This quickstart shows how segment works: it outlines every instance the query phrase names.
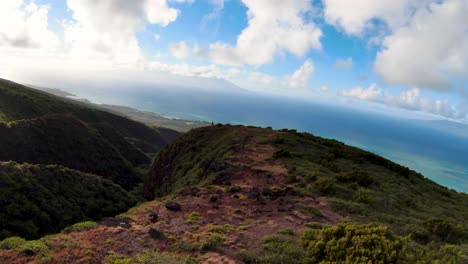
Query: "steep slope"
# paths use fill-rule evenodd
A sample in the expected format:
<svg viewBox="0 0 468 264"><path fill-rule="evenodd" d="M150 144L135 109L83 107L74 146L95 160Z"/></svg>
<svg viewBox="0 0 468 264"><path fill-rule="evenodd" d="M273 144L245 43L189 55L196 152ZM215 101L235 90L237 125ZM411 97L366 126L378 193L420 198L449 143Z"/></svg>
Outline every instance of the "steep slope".
<svg viewBox="0 0 468 264"><path fill-rule="evenodd" d="M121 212L135 203L134 199L121 188L110 181L101 179L100 177L59 166L45 165L18 164L13 162L0 162L0 239L14 235L31 239L52 232L56 232L73 223L89 219L99 219L104 216L110 216Z"/></svg>
<svg viewBox="0 0 468 264"><path fill-rule="evenodd" d="M251 127L218 125L192 130L164 148L158 155L145 182L146 197L154 200L141 204L118 216L70 233L64 232L34 241L7 240L0 243L0 259L7 263L38 263L45 260L51 263L293 263L465 263L468 259L468 195L449 190L404 167L368 152L337 142L290 130L277 131ZM28 254L30 244L41 244L41 250Z"/></svg>
<svg viewBox="0 0 468 264"><path fill-rule="evenodd" d="M0 153L0 160L13 160L21 163L26 162L37 164L59 164L85 172L94 173L110 179L128 189L136 185L141 180L134 171L131 164L96 130L70 115L50 115L38 118L0 124L0 145L3 149ZM142 153L129 147L127 156L134 153L145 161L149 159ZM120 142L115 139L111 142Z"/></svg>
<svg viewBox="0 0 468 264"><path fill-rule="evenodd" d="M0 160L15 160L21 162L48 164L57 164L106 177L128 189L133 188L141 179L141 169L149 165L150 159L164 146L180 135L177 131L167 129L152 128L124 117L86 106L86 105L42 92L5 80L0 80L0 121L4 121L0 126L1 139L0 145L4 150L0 155Z"/></svg>

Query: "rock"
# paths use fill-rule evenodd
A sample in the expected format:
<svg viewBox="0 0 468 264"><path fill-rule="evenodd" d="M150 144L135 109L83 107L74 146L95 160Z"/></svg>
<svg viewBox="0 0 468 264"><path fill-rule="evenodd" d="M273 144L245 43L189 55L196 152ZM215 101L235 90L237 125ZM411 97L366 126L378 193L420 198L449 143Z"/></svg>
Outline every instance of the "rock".
<svg viewBox="0 0 468 264"><path fill-rule="evenodd" d="M165 206L168 210L173 211L181 211L182 207L178 202L172 201L170 201L166 203Z"/></svg>
<svg viewBox="0 0 468 264"><path fill-rule="evenodd" d="M110 227L121 227L127 229L131 227L131 225L128 221L128 220L117 218L111 217L107 217L109 218L103 218L99 223L99 224Z"/></svg>
<svg viewBox="0 0 468 264"><path fill-rule="evenodd" d="M165 236L164 236L163 232L160 231L154 228L150 228L148 232L151 238L155 239L156 240L165 240Z"/></svg>
<svg viewBox="0 0 468 264"><path fill-rule="evenodd" d="M154 223L158 221L158 214L157 214L153 212L149 214L150 220L153 224Z"/></svg>

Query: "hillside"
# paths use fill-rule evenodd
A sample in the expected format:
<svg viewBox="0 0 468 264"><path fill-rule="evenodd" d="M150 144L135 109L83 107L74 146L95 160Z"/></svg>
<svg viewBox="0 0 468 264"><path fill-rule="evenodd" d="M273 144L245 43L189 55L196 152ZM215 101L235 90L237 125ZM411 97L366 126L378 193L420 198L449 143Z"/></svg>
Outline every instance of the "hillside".
<svg viewBox="0 0 468 264"><path fill-rule="evenodd" d="M75 228L75 232L64 232L34 241L0 241L0 260L10 263L38 263L45 260L49 263L295 263L466 263L468 259L468 195L445 188L408 169L376 155L338 142L291 130L278 131L252 127L218 125L192 130L164 148L157 156L145 181L145 197L150 200L131 209L117 218L99 222L86 228ZM41 245L41 250L27 251L32 243Z"/></svg>
<svg viewBox="0 0 468 264"><path fill-rule="evenodd" d="M4 121L0 126L0 144L4 150L0 155L0 160L14 160L20 162L63 165L75 169L96 174L110 179L127 189L131 189L141 182L141 170L148 166L152 157L164 146L181 134L173 130L162 128L153 128L121 116L90 107L78 102L58 97L5 80L0 80L0 121Z"/></svg>
<svg viewBox="0 0 468 264"><path fill-rule="evenodd" d="M135 204L135 200L121 188L110 181L101 179L100 177L59 166L49 165L41 165L19 164L12 162L0 162L0 239L11 236L19 236L30 239L39 237L52 232L58 232L68 225L85 220L97 220L105 216L110 216L120 213Z"/></svg>

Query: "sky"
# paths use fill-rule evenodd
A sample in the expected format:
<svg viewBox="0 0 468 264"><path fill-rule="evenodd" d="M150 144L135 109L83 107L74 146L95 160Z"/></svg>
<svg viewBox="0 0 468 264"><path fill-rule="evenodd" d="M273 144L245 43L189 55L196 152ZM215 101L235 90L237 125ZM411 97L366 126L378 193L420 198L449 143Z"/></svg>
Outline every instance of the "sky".
<svg viewBox="0 0 468 264"><path fill-rule="evenodd" d="M54 86L52 81L61 78L78 79L92 76L96 80L113 76L137 83L143 81L156 84L186 83L199 84L216 89L229 82L240 89L292 97L311 98L372 108L387 109L418 115L422 113L435 118L468 123L468 15L468 0L287 0L17 0L1 0L0 5L0 77L24 83Z"/></svg>

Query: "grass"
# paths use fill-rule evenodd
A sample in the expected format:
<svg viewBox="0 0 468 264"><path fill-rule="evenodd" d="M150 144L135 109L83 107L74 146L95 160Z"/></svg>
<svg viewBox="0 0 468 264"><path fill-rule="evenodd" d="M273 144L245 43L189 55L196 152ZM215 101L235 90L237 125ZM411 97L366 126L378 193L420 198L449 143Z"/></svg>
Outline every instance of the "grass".
<svg viewBox="0 0 468 264"><path fill-rule="evenodd" d="M203 219L200 213L196 212L192 212L186 217L185 222L187 224L196 224L198 223Z"/></svg>
<svg viewBox="0 0 468 264"><path fill-rule="evenodd" d="M89 230L94 228L97 227L97 223L92 221L87 221L83 222L77 223L64 229L63 232L67 233L76 232L80 232Z"/></svg>
<svg viewBox="0 0 468 264"><path fill-rule="evenodd" d="M222 247L226 239L223 235L217 234L210 234L203 238L201 243L200 248L202 251L213 251L217 250Z"/></svg>

